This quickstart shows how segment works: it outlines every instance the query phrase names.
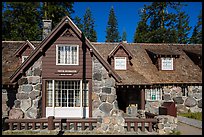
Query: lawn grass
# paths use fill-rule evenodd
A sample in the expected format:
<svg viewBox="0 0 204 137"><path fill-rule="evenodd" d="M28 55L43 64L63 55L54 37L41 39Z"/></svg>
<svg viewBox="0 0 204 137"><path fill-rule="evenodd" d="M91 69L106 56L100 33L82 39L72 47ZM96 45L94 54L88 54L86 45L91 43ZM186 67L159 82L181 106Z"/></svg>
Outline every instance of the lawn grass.
<svg viewBox="0 0 204 137"><path fill-rule="evenodd" d="M181 116L189 118L198 120L202 121L202 112L198 112L194 113L193 112L190 112L186 113L182 113L178 115Z"/></svg>

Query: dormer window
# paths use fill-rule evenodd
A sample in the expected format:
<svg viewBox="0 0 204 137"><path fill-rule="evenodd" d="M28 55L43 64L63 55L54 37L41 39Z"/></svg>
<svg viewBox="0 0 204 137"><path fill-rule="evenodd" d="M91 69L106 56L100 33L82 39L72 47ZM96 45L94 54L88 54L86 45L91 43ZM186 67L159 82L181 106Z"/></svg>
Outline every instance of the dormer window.
<svg viewBox="0 0 204 137"><path fill-rule="evenodd" d="M126 61L126 57L115 57L114 60L114 66L115 70L126 70L127 69L126 66L127 62Z"/></svg>
<svg viewBox="0 0 204 137"><path fill-rule="evenodd" d="M170 58L165 57L167 58L162 57L161 60L161 70L173 70L173 58L171 58L169 57Z"/></svg>
<svg viewBox="0 0 204 137"><path fill-rule="evenodd" d="M146 49L147 52L152 61L152 62L158 69L159 70L163 70L161 71L165 70L163 71L170 70L170 71L174 70L174 66L175 62L174 64L175 59L179 57L180 56L177 52L170 49L148 49L148 50Z"/></svg>
<svg viewBox="0 0 204 137"><path fill-rule="evenodd" d="M22 63L29 57L27 56L22 56Z"/></svg>

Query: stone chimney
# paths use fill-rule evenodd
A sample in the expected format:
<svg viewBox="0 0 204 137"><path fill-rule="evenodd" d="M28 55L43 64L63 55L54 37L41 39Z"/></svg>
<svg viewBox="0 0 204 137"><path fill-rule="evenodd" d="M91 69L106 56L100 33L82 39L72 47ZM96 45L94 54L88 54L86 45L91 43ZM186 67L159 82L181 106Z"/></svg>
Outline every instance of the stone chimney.
<svg viewBox="0 0 204 137"><path fill-rule="evenodd" d="M52 28L52 20L43 20L43 31L42 40L51 32Z"/></svg>

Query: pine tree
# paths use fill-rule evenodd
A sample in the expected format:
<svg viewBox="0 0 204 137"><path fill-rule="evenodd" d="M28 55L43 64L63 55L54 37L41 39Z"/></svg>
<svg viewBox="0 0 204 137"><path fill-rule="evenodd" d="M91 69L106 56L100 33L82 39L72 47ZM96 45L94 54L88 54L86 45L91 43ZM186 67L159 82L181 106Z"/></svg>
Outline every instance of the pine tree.
<svg viewBox="0 0 204 137"><path fill-rule="evenodd" d="M176 42L177 38L175 24L176 22L175 17L176 19L176 14L172 13L168 13L167 8L168 10L168 7L176 10L180 5L179 1L178 3L172 2L151 2L153 3L149 6L145 6L144 9L145 10L148 17L149 26L149 30L147 34L146 35L146 42L159 43L169 43Z"/></svg>
<svg viewBox="0 0 204 137"><path fill-rule="evenodd" d="M77 16L75 16L74 20L73 20L76 26L82 31L83 31L83 26L81 18Z"/></svg>
<svg viewBox="0 0 204 137"><path fill-rule="evenodd" d="M185 44L189 42L188 34L190 33L191 26L190 28L189 23L189 17L186 13L185 15L185 12L180 12L178 13L178 17L177 32L178 39L177 43L180 43Z"/></svg>
<svg viewBox="0 0 204 137"><path fill-rule="evenodd" d="M2 17L2 39L5 40L42 40L42 20L45 19L51 19L53 24L52 27L54 28L57 23L59 23L64 16L69 16L71 19L71 14L74 12L73 7L73 2L6 2L2 3L2 8L6 8L3 10Z"/></svg>
<svg viewBox="0 0 204 137"><path fill-rule="evenodd" d="M92 14L90 8L87 8L85 14L84 13L83 28L83 32L88 39L92 42L96 42L97 40L97 36L96 32L94 28L95 27L94 24L94 20L92 16Z"/></svg>
<svg viewBox="0 0 204 137"><path fill-rule="evenodd" d="M109 15L108 23L106 29L106 42L119 42L120 40L119 32L118 29L118 25L114 10L114 9L115 8L111 7Z"/></svg>
<svg viewBox="0 0 204 137"><path fill-rule="evenodd" d="M198 35L198 26L196 25L193 30L192 37L191 35L190 42L192 44L197 44L199 42Z"/></svg>
<svg viewBox="0 0 204 137"><path fill-rule="evenodd" d="M39 22L41 21L39 12L40 4L39 2L6 2L5 5L5 10L2 14L2 39L5 40L41 40L42 30L40 29Z"/></svg>
<svg viewBox="0 0 204 137"><path fill-rule="evenodd" d="M43 18L43 19L47 19L52 20L53 28L59 23L64 16L69 16L72 20L71 14L74 13L73 6L73 2L43 2L41 3L42 7L42 10L41 10Z"/></svg>
<svg viewBox="0 0 204 137"><path fill-rule="evenodd" d="M147 42L146 39L146 35L148 32L148 28L149 26L147 24L147 19L148 17L145 10L143 8L142 11L139 11L140 19L140 20L136 29L134 36L134 42L137 43L142 43Z"/></svg>
<svg viewBox="0 0 204 137"><path fill-rule="evenodd" d="M192 35L190 39L190 43L195 44L202 44L202 13L201 11L198 17L198 21L195 27L194 27Z"/></svg>

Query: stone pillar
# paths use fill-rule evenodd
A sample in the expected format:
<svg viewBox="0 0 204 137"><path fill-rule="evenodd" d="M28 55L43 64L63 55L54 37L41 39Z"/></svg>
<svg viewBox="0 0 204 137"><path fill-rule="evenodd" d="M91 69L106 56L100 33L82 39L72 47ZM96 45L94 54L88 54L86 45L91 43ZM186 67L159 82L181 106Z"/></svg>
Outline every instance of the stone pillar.
<svg viewBox="0 0 204 137"><path fill-rule="evenodd" d="M41 39L43 39L51 32L52 26L52 20L43 20L43 38Z"/></svg>

